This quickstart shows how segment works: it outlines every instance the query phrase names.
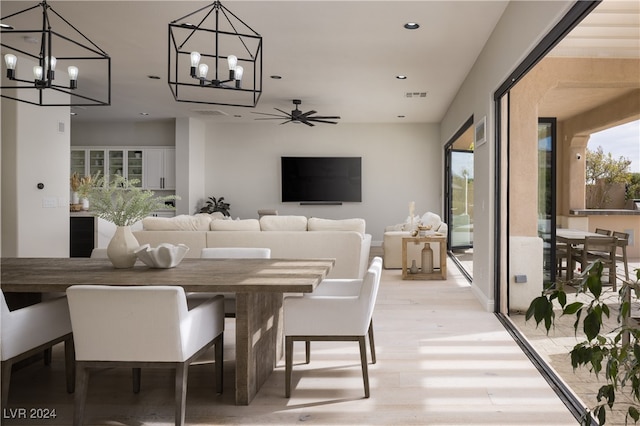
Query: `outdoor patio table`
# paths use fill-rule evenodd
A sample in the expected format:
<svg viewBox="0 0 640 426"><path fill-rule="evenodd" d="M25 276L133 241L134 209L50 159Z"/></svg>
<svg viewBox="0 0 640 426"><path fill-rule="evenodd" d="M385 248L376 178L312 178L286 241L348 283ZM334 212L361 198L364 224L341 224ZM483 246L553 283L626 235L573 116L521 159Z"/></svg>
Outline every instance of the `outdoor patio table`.
<svg viewBox="0 0 640 426"><path fill-rule="evenodd" d="M573 279L572 256L572 252L571 247L583 245L587 236L603 236L593 232L575 229L565 228L556 228L556 242L567 244L567 280Z"/></svg>

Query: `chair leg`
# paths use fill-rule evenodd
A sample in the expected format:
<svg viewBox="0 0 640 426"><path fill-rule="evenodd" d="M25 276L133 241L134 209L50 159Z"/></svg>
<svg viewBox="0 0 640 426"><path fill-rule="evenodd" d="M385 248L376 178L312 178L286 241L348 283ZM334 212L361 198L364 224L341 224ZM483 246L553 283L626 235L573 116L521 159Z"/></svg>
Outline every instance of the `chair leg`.
<svg viewBox="0 0 640 426"><path fill-rule="evenodd" d="M74 411L73 426L82 426L83 424L84 415L89 377L87 369L82 362L77 362L76 365L77 370L76 375L76 380L74 402Z"/></svg>
<svg viewBox="0 0 640 426"><path fill-rule="evenodd" d="M367 360L365 336L359 336L358 339L359 343L361 360L363 379L364 382L365 398L369 398L370 394L368 374L368 362Z"/></svg>
<svg viewBox="0 0 640 426"><path fill-rule="evenodd" d="M215 340L214 358L215 364L216 388L216 392L220 395L223 391L223 333L221 333Z"/></svg>
<svg viewBox="0 0 640 426"><path fill-rule="evenodd" d="M291 394L291 384L292 366L293 338L287 335L285 338L285 397L289 398Z"/></svg>
<svg viewBox="0 0 640 426"><path fill-rule="evenodd" d="M309 364L310 362L310 342L311 341L307 340L305 342L305 360L306 364Z"/></svg>
<svg viewBox="0 0 640 426"><path fill-rule="evenodd" d="M136 393L136 394L140 392L141 384L141 368L132 368L132 384L133 392Z"/></svg>
<svg viewBox="0 0 640 426"><path fill-rule="evenodd" d="M1 366L1 397L2 407L5 408L7 407L11 375L12 367L12 361L2 361Z"/></svg>
<svg viewBox="0 0 640 426"><path fill-rule="evenodd" d="M376 357L375 345L373 328L373 324L372 319L371 319L369 328L368 333L370 348L372 360L372 364L374 364L377 362Z"/></svg>
<svg viewBox="0 0 640 426"><path fill-rule="evenodd" d="M176 404L175 411L175 426L183 426L185 421L186 407L186 395L188 371L188 363L181 363L176 366L175 387L175 396Z"/></svg>
<svg viewBox="0 0 640 426"><path fill-rule="evenodd" d="M625 278L628 282L629 280L628 262L627 259L626 246L623 246L622 249L623 259L623 263L625 274Z"/></svg>
<svg viewBox="0 0 640 426"><path fill-rule="evenodd" d="M65 361L66 383L68 393L74 393L75 387L75 355L74 342L72 336L70 338L64 341L65 347Z"/></svg>

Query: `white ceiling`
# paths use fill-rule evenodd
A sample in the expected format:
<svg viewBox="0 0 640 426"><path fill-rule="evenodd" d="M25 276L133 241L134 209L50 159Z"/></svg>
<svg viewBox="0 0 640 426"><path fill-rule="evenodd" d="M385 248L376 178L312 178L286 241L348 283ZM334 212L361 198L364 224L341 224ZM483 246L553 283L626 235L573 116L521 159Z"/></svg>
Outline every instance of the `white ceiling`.
<svg viewBox="0 0 640 426"><path fill-rule="evenodd" d="M223 4L263 36L263 94L256 108L247 108L179 103L174 100L167 83L168 23L210 3L186 1L56 1L49 3L54 9L112 57L112 105L73 109L78 114L72 120L152 120L191 116L198 116L221 122L253 121L257 116L251 111L274 113L273 108L292 110L292 99L302 99L302 111L314 109L321 115L340 115L343 122L440 122L443 116L509 1L260 1L226 0ZM558 56L593 55L589 47L607 48L612 55L638 55L638 22L639 2L606 0L596 11L609 4L616 10L595 14L592 23L555 52ZM37 3L33 1L3 1L0 12L3 17ZM418 22L421 27L413 32L402 27L408 21ZM426 97L406 97L407 92L427 92ZM610 49L624 44L623 52L611 53ZM407 80L395 79L398 74L407 75ZM270 79L270 75L281 75L281 80ZM149 75L161 76L160 80L148 79ZM618 25L622 18L626 24Z"/></svg>

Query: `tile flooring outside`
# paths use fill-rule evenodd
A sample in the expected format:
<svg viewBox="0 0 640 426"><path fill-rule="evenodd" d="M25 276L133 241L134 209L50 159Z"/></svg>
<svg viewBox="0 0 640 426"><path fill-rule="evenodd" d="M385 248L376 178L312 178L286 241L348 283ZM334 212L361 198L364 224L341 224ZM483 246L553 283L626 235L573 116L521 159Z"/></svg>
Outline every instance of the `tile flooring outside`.
<svg viewBox="0 0 640 426"><path fill-rule="evenodd" d="M250 406L234 406L234 321L228 321L225 337L225 389L222 395L215 395L212 353L207 353L201 362L190 369L187 400L187 425L276 425L298 424L321 425L574 425L578 423L492 313L484 311L473 294L467 281L449 259L447 281L402 281L400 270L384 270L374 317L374 324L378 363L370 366L371 398L364 399L357 344L347 342L318 342L313 344L311 364L305 366L302 343L295 347L292 398L284 398L284 364L282 360ZM172 374L162 370L143 370L140 394L131 393L131 371L105 369L94 374L90 380L86 411L87 425L132 426L173 424L174 407ZM73 396L65 392L62 346L57 345L51 367L36 363L16 372L12 378L8 409L25 408L55 409L58 417L52 420L4 419L4 425L70 425L73 408Z"/></svg>
<svg viewBox="0 0 640 426"><path fill-rule="evenodd" d="M536 328L535 320L525 321L524 314L511 314L510 318L535 349L552 368L582 401L588 407L596 406L598 389L607 382L602 371L599 377L589 372L588 368L573 370L569 352L577 343L584 341L584 333L580 332L576 336L573 326L575 320L573 316L562 317L559 305L556 311L555 328L551 329L548 336L543 324ZM628 405L632 400L630 396L623 393L617 393L617 402L612 412L607 410L606 426L625 425L625 415ZM618 302L618 294L606 285L603 296L612 309L608 329L612 331L617 325L616 319L618 312L616 308ZM634 276L636 268L640 268L640 259L632 259L629 263L630 279ZM567 304L577 300L588 303L589 300L583 297L578 298L567 290L568 296ZM633 304L632 317L640 317L638 301ZM624 270L620 264L617 271L619 291L620 280L624 278ZM633 420L629 419L629 424L633 424Z"/></svg>

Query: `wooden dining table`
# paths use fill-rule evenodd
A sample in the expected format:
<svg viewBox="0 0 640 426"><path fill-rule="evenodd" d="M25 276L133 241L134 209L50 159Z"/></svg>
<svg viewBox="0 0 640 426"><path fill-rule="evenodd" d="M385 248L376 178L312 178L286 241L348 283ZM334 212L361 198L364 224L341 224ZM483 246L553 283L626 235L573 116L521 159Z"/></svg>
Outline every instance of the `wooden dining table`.
<svg viewBox="0 0 640 426"><path fill-rule="evenodd" d="M583 245L585 241L585 238L589 236L602 237L602 235L594 232L568 228L556 228L556 243L563 243L567 245L567 279L569 280L573 278L572 257L572 252L571 248L576 246Z"/></svg>
<svg viewBox="0 0 640 426"><path fill-rule="evenodd" d="M115 269L108 259L70 258L1 258L1 274L0 288L5 292L38 293L65 292L67 287L74 285L116 285L120 286L155 285L174 285L183 287L187 292L231 292L236 294L236 346L235 399L237 405L248 405L272 372L282 355L282 302L284 293L310 293L326 277L335 263L335 259L184 259L176 268L164 269L149 268L138 261L132 269Z"/></svg>

